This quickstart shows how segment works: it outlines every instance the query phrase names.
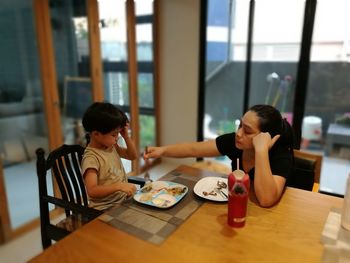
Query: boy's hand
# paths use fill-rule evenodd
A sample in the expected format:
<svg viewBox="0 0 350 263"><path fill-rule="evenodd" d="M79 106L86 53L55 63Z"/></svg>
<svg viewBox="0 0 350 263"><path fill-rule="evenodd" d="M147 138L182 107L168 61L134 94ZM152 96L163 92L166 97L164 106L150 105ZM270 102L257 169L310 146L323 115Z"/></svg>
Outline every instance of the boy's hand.
<svg viewBox="0 0 350 263"><path fill-rule="evenodd" d="M128 138L129 136L129 132L128 134L129 128L129 123L127 122L125 126L122 128L121 127L120 134L123 138Z"/></svg>
<svg viewBox="0 0 350 263"><path fill-rule="evenodd" d="M128 183L120 183L120 191L125 192L129 198L129 196L133 196L136 191L136 186L134 184Z"/></svg>

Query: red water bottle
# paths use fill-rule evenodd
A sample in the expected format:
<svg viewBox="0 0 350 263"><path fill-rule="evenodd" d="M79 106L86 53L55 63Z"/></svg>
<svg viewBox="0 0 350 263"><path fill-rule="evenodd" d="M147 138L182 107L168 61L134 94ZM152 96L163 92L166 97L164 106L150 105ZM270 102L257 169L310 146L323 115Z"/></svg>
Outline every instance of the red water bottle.
<svg viewBox="0 0 350 263"><path fill-rule="evenodd" d="M228 177L228 224L233 227L243 227L245 224L246 215L247 207L249 192L250 184L249 177L244 171L240 170L238 165L237 167L238 169L232 172Z"/></svg>

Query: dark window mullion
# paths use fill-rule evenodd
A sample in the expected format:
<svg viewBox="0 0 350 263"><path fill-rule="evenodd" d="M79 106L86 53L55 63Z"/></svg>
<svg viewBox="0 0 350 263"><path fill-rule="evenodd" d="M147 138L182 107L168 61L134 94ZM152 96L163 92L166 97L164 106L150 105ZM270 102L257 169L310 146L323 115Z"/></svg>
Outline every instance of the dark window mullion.
<svg viewBox="0 0 350 263"><path fill-rule="evenodd" d="M153 15L140 15L142 16L137 16L136 18L136 22L137 26L139 24L152 24L153 22Z"/></svg>
<svg viewBox="0 0 350 263"><path fill-rule="evenodd" d="M296 137L295 147L300 148L301 136L302 122L304 114L307 91L308 77L309 73L310 57L311 46L312 42L312 38L315 16L317 0L307 0L305 4L304 20L302 37L301 44L300 57L297 72L295 93L293 109L293 127Z"/></svg>

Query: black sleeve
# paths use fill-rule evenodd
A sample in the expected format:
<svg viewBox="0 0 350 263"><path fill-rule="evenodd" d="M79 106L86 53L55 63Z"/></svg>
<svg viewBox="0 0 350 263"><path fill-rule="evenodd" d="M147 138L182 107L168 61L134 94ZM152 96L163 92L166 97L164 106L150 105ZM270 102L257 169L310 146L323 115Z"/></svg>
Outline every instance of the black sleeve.
<svg viewBox="0 0 350 263"><path fill-rule="evenodd" d="M287 178L290 173L292 169L292 156L290 152L287 148L283 147L281 147L271 152L269 157L270 159L270 163L271 171L273 175L278 175Z"/></svg>
<svg viewBox="0 0 350 263"><path fill-rule="evenodd" d="M232 147L234 146L235 142L234 143L235 138L235 134L233 133L229 133L227 134L221 135L216 138L216 145L219 151L222 155L229 155L232 151Z"/></svg>
<svg viewBox="0 0 350 263"><path fill-rule="evenodd" d="M235 164L237 162L235 161L237 158L241 158L242 152L242 151L236 148L235 143L235 133L229 133L220 136L216 138L216 145L219 152L223 155L227 156L232 161L233 159ZM232 166L233 169L236 166Z"/></svg>

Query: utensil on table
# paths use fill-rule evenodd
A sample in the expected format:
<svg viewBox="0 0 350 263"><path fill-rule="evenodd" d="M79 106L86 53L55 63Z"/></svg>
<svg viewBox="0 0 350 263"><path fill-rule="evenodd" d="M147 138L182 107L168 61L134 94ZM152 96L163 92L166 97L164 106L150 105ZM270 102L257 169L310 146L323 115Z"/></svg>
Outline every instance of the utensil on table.
<svg viewBox="0 0 350 263"><path fill-rule="evenodd" d="M144 175L144 179L146 179L147 183L152 182L151 178L150 180L150 175L148 171L149 164L149 160L147 159L145 159L145 164L146 170ZM145 152L147 155L148 151L148 146L146 146L145 148Z"/></svg>
<svg viewBox="0 0 350 263"><path fill-rule="evenodd" d="M220 189L225 189L227 188L227 184L225 182L218 180L217 183L217 187L214 189L217 189L218 193L224 198L228 198L227 194Z"/></svg>

